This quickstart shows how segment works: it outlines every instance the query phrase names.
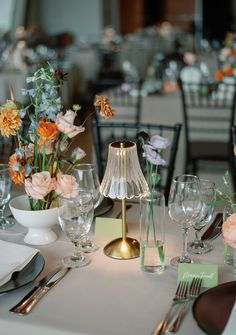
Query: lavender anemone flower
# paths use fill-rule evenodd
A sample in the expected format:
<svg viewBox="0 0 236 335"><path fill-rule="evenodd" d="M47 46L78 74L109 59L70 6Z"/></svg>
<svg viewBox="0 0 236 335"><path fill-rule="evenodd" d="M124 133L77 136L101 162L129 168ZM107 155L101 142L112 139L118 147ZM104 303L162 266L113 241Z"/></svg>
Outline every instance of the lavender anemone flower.
<svg viewBox="0 0 236 335"><path fill-rule="evenodd" d="M154 150L152 146L148 145L144 145L144 150L143 157L147 157L145 158L153 164L156 165L162 165L162 166L166 165L166 164L165 160L161 158L160 154Z"/></svg>
<svg viewBox="0 0 236 335"><path fill-rule="evenodd" d="M150 142L149 140L148 144L155 149L166 149L170 144L170 143L169 139L162 137L158 135L153 135L152 137L151 135Z"/></svg>

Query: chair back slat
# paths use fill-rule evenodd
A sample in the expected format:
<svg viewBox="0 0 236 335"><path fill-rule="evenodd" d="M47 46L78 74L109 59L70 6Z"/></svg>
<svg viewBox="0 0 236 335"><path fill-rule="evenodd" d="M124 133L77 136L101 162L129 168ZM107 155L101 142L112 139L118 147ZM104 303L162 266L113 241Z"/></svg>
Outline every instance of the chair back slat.
<svg viewBox="0 0 236 335"><path fill-rule="evenodd" d="M179 83L181 94L182 107L185 133L186 151L186 157L185 172L197 173L197 165L200 160L215 161L225 161L230 162L230 157L231 153L229 152L232 141L231 129L234 123L236 95L236 83L230 83L216 82L212 83L204 82L196 83L183 82L180 78Z"/></svg>

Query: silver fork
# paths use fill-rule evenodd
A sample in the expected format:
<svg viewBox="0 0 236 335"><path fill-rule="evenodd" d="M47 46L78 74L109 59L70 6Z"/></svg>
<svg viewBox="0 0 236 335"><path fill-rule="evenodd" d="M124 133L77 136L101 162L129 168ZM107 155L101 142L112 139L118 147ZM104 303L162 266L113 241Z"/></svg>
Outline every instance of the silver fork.
<svg viewBox="0 0 236 335"><path fill-rule="evenodd" d="M172 313L173 307L174 306L179 303L183 303L186 301L187 297L188 287L188 283L185 281L180 281L179 283L174 297L171 306L166 314L164 318L157 326L153 331L151 334L152 335L160 335L164 334L168 324L168 322Z"/></svg>
<svg viewBox="0 0 236 335"><path fill-rule="evenodd" d="M189 288L189 290L187 294L187 298L188 298L180 309L175 317L175 318L170 326L171 327L166 328L166 332L170 333L174 333L177 332L182 321L190 301L198 297L199 296L202 283L202 278L196 278L194 277Z"/></svg>

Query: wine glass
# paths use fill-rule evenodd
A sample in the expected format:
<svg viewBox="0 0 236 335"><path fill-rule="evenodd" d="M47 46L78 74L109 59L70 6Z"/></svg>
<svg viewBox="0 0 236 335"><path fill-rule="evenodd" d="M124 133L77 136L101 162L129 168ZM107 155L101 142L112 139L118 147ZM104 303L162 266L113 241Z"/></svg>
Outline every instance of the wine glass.
<svg viewBox="0 0 236 335"><path fill-rule="evenodd" d="M94 208L98 208L96 207L101 203L102 197L102 196L100 192L100 184L98 176L94 165L92 164L76 164L73 169L73 173L79 186L83 188L88 189L89 192L91 192L93 198ZM83 249L84 252L92 252L97 250L98 246L86 236L83 241L81 245Z"/></svg>
<svg viewBox="0 0 236 335"><path fill-rule="evenodd" d="M67 256L63 258L63 262L65 266L76 268L85 266L90 263L90 258L82 253L80 245L83 238L89 231L93 220L94 211L93 200L91 193L83 189L79 189L79 195L75 198L59 198L59 220L61 227L63 231L69 238L75 246L75 251L73 255Z"/></svg>
<svg viewBox="0 0 236 335"><path fill-rule="evenodd" d="M12 184L8 165L6 164L0 164L0 229L6 229L11 226L15 224L13 220L6 219L5 215L4 217L4 212L5 206L10 199L10 195L11 189Z"/></svg>
<svg viewBox="0 0 236 335"><path fill-rule="evenodd" d="M194 260L189 257L187 249L187 240L188 232L191 226L193 226L198 219L200 215L202 207L201 199L200 194L200 185L198 177L191 175L182 175L173 179L170 191L168 203L168 207L169 215L172 221L180 226L183 232L183 248L182 255L178 257L173 258L170 262L171 266L176 267L180 263L194 263Z"/></svg>
<svg viewBox="0 0 236 335"><path fill-rule="evenodd" d="M199 220L194 223L193 227L195 231L195 237L194 241L190 242L188 245L188 251L193 254L203 254L208 252L212 250L213 248L212 244L211 243L206 241L202 241L200 237L199 238L199 234L203 227L205 227L207 223L211 221L214 209L213 201L214 202L216 198L215 184L212 181L204 179L200 179L200 190L202 202L202 209L201 214L199 218Z"/></svg>

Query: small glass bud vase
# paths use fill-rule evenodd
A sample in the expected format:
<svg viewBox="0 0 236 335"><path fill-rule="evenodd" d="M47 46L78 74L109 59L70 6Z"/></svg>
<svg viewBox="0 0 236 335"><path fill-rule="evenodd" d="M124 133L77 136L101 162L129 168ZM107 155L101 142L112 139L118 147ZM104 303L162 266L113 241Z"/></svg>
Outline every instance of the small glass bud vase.
<svg viewBox="0 0 236 335"><path fill-rule="evenodd" d="M165 255L164 251L165 235L165 199L164 195L160 192L153 191L155 192L145 193L140 199L140 266L143 271L149 272L162 273L165 268Z"/></svg>

